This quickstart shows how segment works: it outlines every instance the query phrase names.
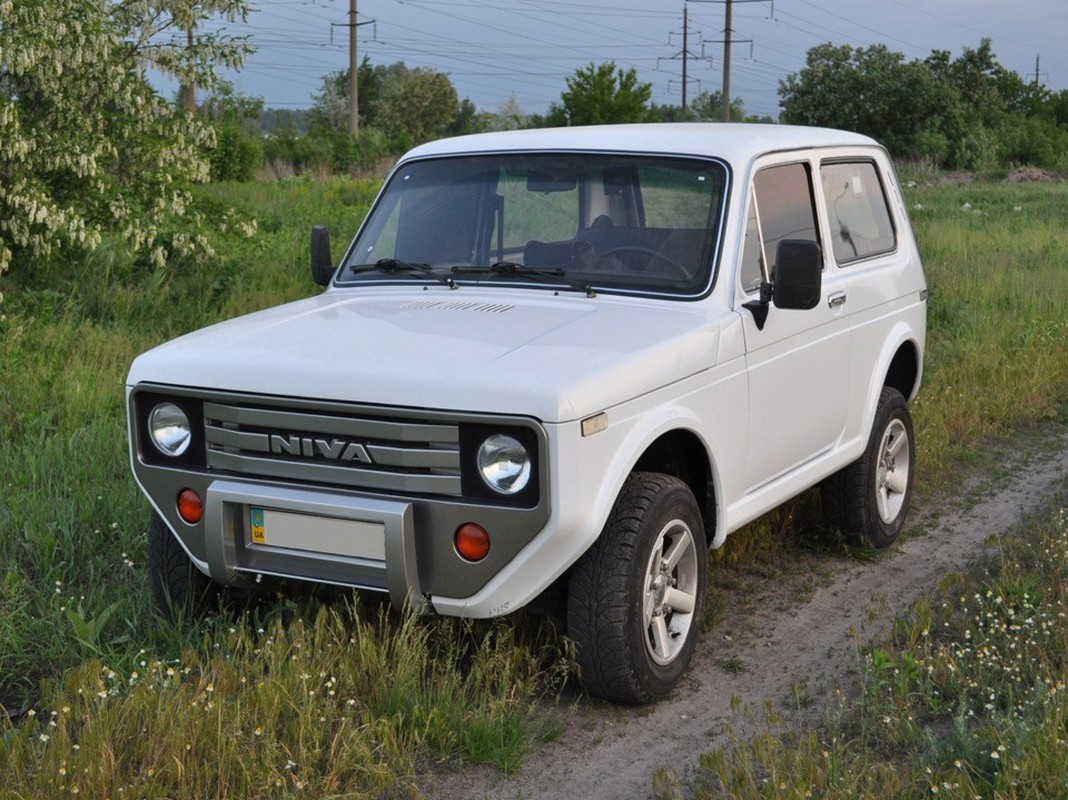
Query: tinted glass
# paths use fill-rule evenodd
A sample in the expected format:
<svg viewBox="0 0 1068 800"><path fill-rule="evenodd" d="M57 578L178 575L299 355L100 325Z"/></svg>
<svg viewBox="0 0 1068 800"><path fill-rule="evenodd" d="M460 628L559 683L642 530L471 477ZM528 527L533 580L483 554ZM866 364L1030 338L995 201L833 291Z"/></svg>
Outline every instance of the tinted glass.
<svg viewBox="0 0 1068 800"><path fill-rule="evenodd" d="M802 240L820 243L817 227L811 182L807 164L797 163L766 168L757 173L753 185L755 202L751 201L748 215L740 278L744 290L748 292L759 288L762 275L760 267L766 258L768 280L774 280L778 244L784 240Z"/></svg>

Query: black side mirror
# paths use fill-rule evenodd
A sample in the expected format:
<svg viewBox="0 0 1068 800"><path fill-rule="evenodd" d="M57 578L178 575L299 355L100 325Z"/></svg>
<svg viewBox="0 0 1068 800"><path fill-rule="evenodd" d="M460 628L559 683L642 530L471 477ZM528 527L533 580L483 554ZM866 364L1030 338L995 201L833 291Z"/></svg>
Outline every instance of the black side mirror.
<svg viewBox="0 0 1068 800"><path fill-rule="evenodd" d="M771 303L780 309L807 310L816 307L819 303L822 291L822 279L823 257L819 244L810 240L781 240L776 249L775 283L761 282L759 299L746 302L742 305L752 313L758 330L763 330Z"/></svg>
<svg viewBox="0 0 1068 800"><path fill-rule="evenodd" d="M820 246L815 241L805 240L781 240L777 248L773 301L776 307L782 309L807 310L815 307L819 304L822 290L822 274L823 260Z"/></svg>
<svg viewBox="0 0 1068 800"><path fill-rule="evenodd" d="M312 279L317 285L324 286L329 285L335 270L332 259L330 241L328 228L324 225L314 225L311 230L311 265Z"/></svg>

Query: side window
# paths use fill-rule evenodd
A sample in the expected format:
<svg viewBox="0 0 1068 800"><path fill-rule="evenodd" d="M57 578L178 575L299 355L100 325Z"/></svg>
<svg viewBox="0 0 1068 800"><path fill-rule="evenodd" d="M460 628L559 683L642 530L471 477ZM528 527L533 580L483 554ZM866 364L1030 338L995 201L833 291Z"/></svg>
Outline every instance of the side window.
<svg viewBox="0 0 1068 800"><path fill-rule="evenodd" d="M742 288L748 293L758 289L763 276L759 266L764 265L767 278L773 281L779 243L785 240L803 240L820 243L817 225L810 172L807 164L797 163L766 168L757 173L753 183L753 196L748 213L741 268Z"/></svg>
<svg viewBox="0 0 1068 800"><path fill-rule="evenodd" d="M896 238L885 193L873 162L823 163L820 172L830 230L831 244L836 261L841 264L892 251L896 248Z"/></svg>

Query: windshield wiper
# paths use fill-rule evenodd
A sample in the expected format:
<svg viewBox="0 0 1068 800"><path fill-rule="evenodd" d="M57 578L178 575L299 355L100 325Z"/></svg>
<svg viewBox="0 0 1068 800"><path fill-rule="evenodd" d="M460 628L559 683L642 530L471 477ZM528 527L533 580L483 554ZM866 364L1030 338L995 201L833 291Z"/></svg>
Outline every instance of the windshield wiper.
<svg viewBox="0 0 1068 800"><path fill-rule="evenodd" d="M377 271L387 274L414 273L421 276L429 278L452 289L457 289L458 285L450 276L435 270L428 264L422 263L412 263L390 258L383 258L372 264L358 264L350 266L349 273L358 274Z"/></svg>
<svg viewBox="0 0 1068 800"><path fill-rule="evenodd" d="M549 269L529 268L517 263L508 261L499 261L489 266L457 266L452 268L451 273L458 275L487 275L524 278L529 278L543 282L554 283L562 283L577 291L583 292L586 296L591 298L596 296L592 286L567 277L563 269Z"/></svg>

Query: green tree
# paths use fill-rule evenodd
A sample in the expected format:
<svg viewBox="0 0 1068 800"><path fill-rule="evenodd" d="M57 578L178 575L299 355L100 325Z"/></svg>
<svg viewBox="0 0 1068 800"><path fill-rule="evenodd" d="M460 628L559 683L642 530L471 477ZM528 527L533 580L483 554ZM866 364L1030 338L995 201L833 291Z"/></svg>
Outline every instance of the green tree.
<svg viewBox="0 0 1068 800"><path fill-rule="evenodd" d="M460 102L448 75L429 69L408 67L402 62L386 65L373 65L365 58L359 68L359 110L361 129L359 137L350 136L347 129L350 91L348 69L324 75L321 91L314 96L309 116L309 133L313 138L325 141L334 154L332 169L342 171L381 155L383 147L394 152L402 151L413 145L449 134L469 132L477 127L476 109L469 100Z"/></svg>
<svg viewBox="0 0 1068 800"><path fill-rule="evenodd" d="M387 69L382 81L381 92L374 106L374 123L399 150L445 135L460 109L459 100L455 89L447 75L428 68L411 69L399 64Z"/></svg>
<svg viewBox="0 0 1068 800"><path fill-rule="evenodd" d="M210 244L191 221L178 232L175 221L185 215L190 202L189 185L208 178L208 165L202 154L213 142L212 128L200 119L175 110L150 87L131 55L131 48L108 0L0 0L0 249L0 271L46 258L62 249L66 255L95 247L106 233L114 232L152 263L163 267L171 253L210 253Z"/></svg>
<svg viewBox="0 0 1068 800"><path fill-rule="evenodd" d="M465 98L458 103L457 110L452 121L445 131L447 135L454 136L481 132L488 129L484 117L480 115L476 106L470 99Z"/></svg>
<svg viewBox="0 0 1068 800"><path fill-rule="evenodd" d="M485 113L482 128L486 130L515 130L527 127L531 118L523 109L516 95L512 93L498 108L497 112Z"/></svg>
<svg viewBox="0 0 1068 800"><path fill-rule="evenodd" d="M333 71L323 77L320 91L314 95L309 115L309 126L320 132L342 132L348 129L350 102L350 69ZM365 55L358 68L358 79L359 121L361 127L373 127L375 109L383 80L388 68L373 65Z"/></svg>
<svg viewBox="0 0 1068 800"><path fill-rule="evenodd" d="M597 65L592 62L566 79L567 89L561 96L561 104L552 106L548 115L548 123L559 125L585 125L639 122L648 118L652 84L639 82L635 69L624 70L609 62Z"/></svg>
<svg viewBox="0 0 1068 800"><path fill-rule="evenodd" d="M689 102L685 111L678 105L651 105L649 116L649 120L667 122L706 121L720 121L722 92L717 91L705 91L700 93ZM748 117L745 112L743 99L736 97L731 100L731 121L735 122L750 121L757 121Z"/></svg>
<svg viewBox="0 0 1068 800"><path fill-rule="evenodd" d="M1062 100L1044 88L999 65L988 39L983 39L977 48L964 48L957 59L945 50L934 50L926 59L909 61L881 45L855 50L847 46L823 45L810 49L804 69L779 83L783 122L837 127L862 132L879 139L897 156L926 158L940 165L960 169L985 169L1017 163L1056 167L1068 161L1068 131L1064 130Z"/></svg>
<svg viewBox="0 0 1068 800"><path fill-rule="evenodd" d="M1064 89L1058 93L1051 96L1049 100L1049 112L1054 122L1061 127L1068 128L1068 89Z"/></svg>
<svg viewBox="0 0 1068 800"><path fill-rule="evenodd" d="M804 68L779 83L783 123L824 126L860 132L880 139L893 153L911 154L923 139L924 132L958 126L950 124L959 101L953 87L940 80L928 65L918 61L906 62L902 54L891 51L883 45L854 49L847 45L838 46L828 43L809 49Z"/></svg>

